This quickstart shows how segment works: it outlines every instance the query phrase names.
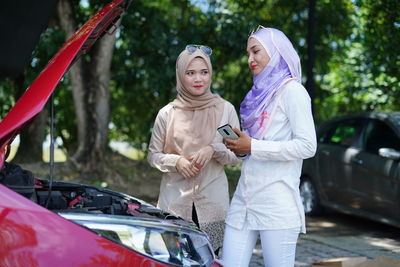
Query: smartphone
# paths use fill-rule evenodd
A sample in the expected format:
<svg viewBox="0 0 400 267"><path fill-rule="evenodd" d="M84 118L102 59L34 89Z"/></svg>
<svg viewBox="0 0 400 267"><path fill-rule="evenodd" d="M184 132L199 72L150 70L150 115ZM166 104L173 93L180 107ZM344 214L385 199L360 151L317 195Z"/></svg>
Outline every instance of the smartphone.
<svg viewBox="0 0 400 267"><path fill-rule="evenodd" d="M226 124L217 129L217 130L224 138L231 139L236 139L240 137L233 131L233 130L231 126L232 125Z"/></svg>

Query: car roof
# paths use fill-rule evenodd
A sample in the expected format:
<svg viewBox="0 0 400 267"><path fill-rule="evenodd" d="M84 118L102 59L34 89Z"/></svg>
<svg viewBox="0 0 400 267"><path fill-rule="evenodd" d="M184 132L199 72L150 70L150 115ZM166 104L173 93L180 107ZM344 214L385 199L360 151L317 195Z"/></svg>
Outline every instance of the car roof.
<svg viewBox="0 0 400 267"><path fill-rule="evenodd" d="M361 112L339 116L323 122L320 127L317 128L322 129L323 129L328 126L336 123L341 121L353 119L376 119L387 122L400 131L400 112L396 111L381 112L377 111L375 112Z"/></svg>

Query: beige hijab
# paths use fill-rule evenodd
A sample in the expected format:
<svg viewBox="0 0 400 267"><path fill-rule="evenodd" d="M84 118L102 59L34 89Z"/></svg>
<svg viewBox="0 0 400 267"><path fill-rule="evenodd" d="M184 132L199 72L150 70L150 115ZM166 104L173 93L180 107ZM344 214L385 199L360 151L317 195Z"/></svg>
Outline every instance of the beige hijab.
<svg viewBox="0 0 400 267"><path fill-rule="evenodd" d="M183 79L188 66L195 57L200 57L206 61L211 77L212 75L212 66L209 57L198 48L192 55L185 49L178 57L176 65L176 78L177 84L176 88L178 93L176 99L171 103L174 107L172 111L170 119L167 126L166 138L164 148L164 153L171 153L189 157L202 148L210 144L214 138L222 116L224 105L223 99L218 95L211 93L210 86L203 95L197 96L193 96L188 89L183 86Z"/></svg>

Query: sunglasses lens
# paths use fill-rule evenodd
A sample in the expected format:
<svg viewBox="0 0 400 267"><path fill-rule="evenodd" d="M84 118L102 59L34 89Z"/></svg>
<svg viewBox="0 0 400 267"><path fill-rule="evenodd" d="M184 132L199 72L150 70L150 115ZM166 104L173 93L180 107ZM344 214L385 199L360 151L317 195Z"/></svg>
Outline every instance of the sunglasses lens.
<svg viewBox="0 0 400 267"><path fill-rule="evenodd" d="M206 46L201 46L200 48L206 55L210 56L212 53L212 49L210 47Z"/></svg>
<svg viewBox="0 0 400 267"><path fill-rule="evenodd" d="M209 56L212 54L212 49L210 47L201 45L202 46L198 45L187 45L186 48L187 51L191 54L195 52L197 48L198 49L199 49L204 53Z"/></svg>
<svg viewBox="0 0 400 267"><path fill-rule="evenodd" d="M258 25L257 27L250 32L249 36L262 29L265 29L265 27L261 25Z"/></svg>
<svg viewBox="0 0 400 267"><path fill-rule="evenodd" d="M196 50L197 49L196 46L192 45L188 45L187 44L186 49L189 53L194 53Z"/></svg>

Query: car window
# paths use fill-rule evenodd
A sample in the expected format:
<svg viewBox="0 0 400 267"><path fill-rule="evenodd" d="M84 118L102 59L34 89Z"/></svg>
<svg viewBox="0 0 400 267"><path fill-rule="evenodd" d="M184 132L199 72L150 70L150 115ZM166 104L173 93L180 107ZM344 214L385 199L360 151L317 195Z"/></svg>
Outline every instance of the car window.
<svg viewBox="0 0 400 267"><path fill-rule="evenodd" d="M329 138L329 133L332 132L332 127L325 127L324 129L320 130L320 132L318 134L318 142L323 143L329 143L328 136Z"/></svg>
<svg viewBox="0 0 400 267"><path fill-rule="evenodd" d="M328 143L340 145L345 147L349 147L353 145L355 145L356 140L359 135L362 125L362 121L361 120L357 120L351 119L353 120L342 121L344 122L339 122L336 126L336 128L332 131L330 136L327 139Z"/></svg>
<svg viewBox="0 0 400 267"><path fill-rule="evenodd" d="M367 128L365 139L365 150L371 153L378 154L378 150L381 148L391 148L400 151L400 138L396 134L385 122L377 120L371 120Z"/></svg>

